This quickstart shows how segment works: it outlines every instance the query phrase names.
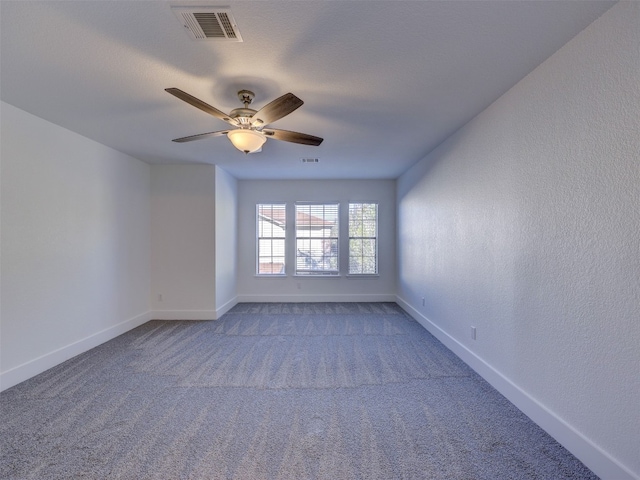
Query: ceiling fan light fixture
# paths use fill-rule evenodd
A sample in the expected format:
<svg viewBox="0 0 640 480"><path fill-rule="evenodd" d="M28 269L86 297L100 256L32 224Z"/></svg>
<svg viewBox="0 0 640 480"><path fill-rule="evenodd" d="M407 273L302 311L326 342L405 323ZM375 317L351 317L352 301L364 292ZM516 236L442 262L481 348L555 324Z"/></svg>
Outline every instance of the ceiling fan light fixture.
<svg viewBox="0 0 640 480"><path fill-rule="evenodd" d="M239 150L246 154L255 152L260 150L266 141L266 137L262 134L256 131L247 129L236 129L228 132L227 135L232 144Z"/></svg>

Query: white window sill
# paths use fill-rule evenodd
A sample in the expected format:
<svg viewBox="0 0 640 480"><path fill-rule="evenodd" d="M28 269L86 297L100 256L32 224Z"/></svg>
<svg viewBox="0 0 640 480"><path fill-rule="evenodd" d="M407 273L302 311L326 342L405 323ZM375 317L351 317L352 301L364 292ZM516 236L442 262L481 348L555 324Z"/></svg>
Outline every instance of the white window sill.
<svg viewBox="0 0 640 480"><path fill-rule="evenodd" d="M343 276L344 275L336 274L323 274L325 275L320 274L316 274L316 275L312 274L306 275L302 274L300 275L294 274L293 276L297 278L339 278Z"/></svg>
<svg viewBox="0 0 640 480"><path fill-rule="evenodd" d="M256 278L287 278L287 275L285 274L257 274L253 276Z"/></svg>
<svg viewBox="0 0 640 480"><path fill-rule="evenodd" d="M380 275L378 274L349 274L348 273L347 278L352 279L375 279L380 277Z"/></svg>

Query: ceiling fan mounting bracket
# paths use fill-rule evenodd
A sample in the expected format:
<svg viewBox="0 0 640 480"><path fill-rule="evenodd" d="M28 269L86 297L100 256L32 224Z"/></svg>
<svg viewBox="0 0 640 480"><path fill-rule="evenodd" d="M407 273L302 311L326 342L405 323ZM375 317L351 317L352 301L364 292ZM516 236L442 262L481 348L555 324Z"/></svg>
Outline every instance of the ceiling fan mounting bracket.
<svg viewBox="0 0 640 480"><path fill-rule="evenodd" d="M240 101L244 104L246 109L251 103L255 96L254 92L247 90L242 90L238 91L238 97Z"/></svg>

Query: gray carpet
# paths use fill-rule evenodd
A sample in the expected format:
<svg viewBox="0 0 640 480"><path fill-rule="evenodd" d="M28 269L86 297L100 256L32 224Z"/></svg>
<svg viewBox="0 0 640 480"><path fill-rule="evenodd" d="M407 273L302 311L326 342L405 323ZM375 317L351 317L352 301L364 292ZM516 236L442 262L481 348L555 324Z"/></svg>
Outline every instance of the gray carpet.
<svg viewBox="0 0 640 480"><path fill-rule="evenodd" d="M586 467L527 418L393 303L239 304L217 321L152 321L0 394L1 479L8 479L334 479L597 479Z"/></svg>

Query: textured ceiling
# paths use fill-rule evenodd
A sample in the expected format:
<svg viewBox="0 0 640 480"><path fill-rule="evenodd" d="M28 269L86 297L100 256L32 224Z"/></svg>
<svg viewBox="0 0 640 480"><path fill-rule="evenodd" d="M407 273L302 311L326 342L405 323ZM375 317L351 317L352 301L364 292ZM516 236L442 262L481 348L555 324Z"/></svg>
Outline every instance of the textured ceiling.
<svg viewBox="0 0 640 480"><path fill-rule="evenodd" d="M234 15L244 43L193 42L172 13L170 5L207 4L200 2L120 1L1 1L0 6L1 36L0 94L3 101L149 163L215 163L239 178L395 178L470 120L615 3L600 1L224 1ZM177 87L226 112L241 106L235 92L247 88L257 93L252 107L257 109L286 92L292 92L306 102L301 108L270 126L324 137L324 143L319 148L269 140L259 154L245 155L235 150L225 136L177 145L170 139L227 128L226 124L163 92L167 87ZM300 158L317 157L320 163L304 164Z"/></svg>

